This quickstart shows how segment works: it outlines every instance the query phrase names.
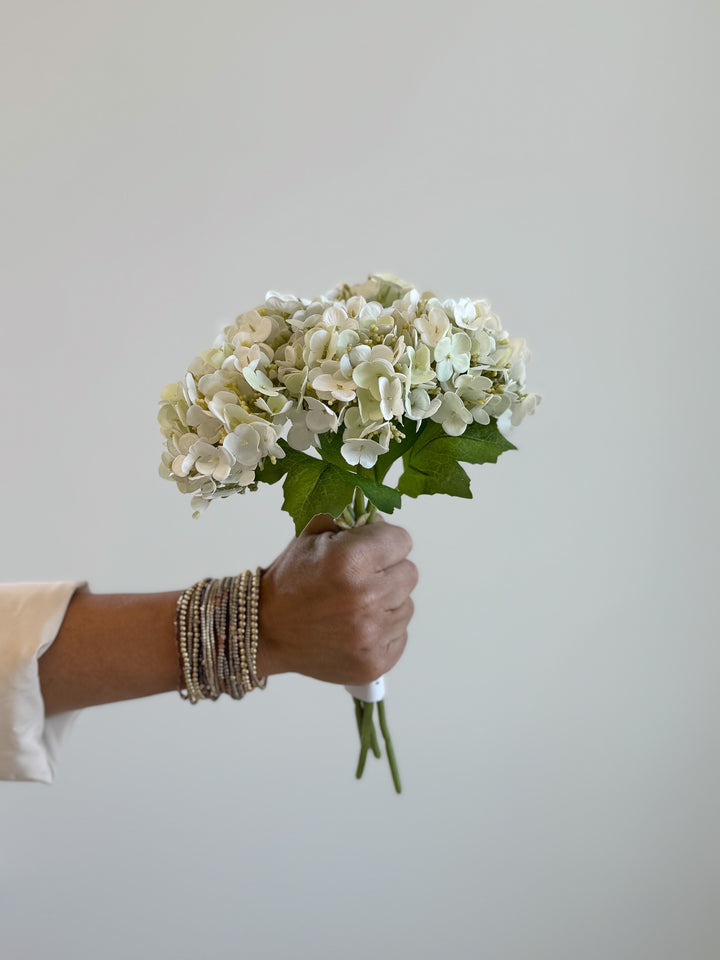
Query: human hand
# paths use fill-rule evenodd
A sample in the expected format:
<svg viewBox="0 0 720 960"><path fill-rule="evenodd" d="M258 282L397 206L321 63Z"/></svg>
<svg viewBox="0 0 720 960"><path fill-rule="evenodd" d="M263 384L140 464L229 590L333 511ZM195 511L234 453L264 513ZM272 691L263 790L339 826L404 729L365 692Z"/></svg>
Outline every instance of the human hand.
<svg viewBox="0 0 720 960"><path fill-rule="evenodd" d="M260 590L258 672L262 676L293 671L325 681L344 684L365 684L388 672L400 658L407 641L407 627L414 609L410 594L419 580L416 566L407 558L413 542L405 529L380 521L341 531L328 514L315 517L263 573Z"/></svg>

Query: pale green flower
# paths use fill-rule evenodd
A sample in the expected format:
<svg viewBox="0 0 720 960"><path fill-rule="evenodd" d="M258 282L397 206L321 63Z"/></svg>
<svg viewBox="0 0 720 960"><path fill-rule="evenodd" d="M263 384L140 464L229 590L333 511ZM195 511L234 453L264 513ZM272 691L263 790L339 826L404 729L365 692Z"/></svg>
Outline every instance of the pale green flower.
<svg viewBox="0 0 720 960"><path fill-rule="evenodd" d="M271 317L260 315L257 310L251 310L239 317L236 323L238 332L236 342L233 343L234 346L249 346L266 340L272 329L272 322Z"/></svg>
<svg viewBox="0 0 720 960"><path fill-rule="evenodd" d="M365 468L370 468L376 465L378 457L386 453L388 448L384 447L376 441L370 438L351 438L344 441L341 450L342 455L346 462L351 465L359 465Z"/></svg>
<svg viewBox="0 0 720 960"><path fill-rule="evenodd" d="M391 367L395 364L396 357L395 353L391 347L383 343L372 345L362 343L350 349L348 356L350 362L353 368L364 362L369 362L375 360L385 360Z"/></svg>
<svg viewBox="0 0 720 960"><path fill-rule="evenodd" d="M164 479L175 479L175 475L172 469L173 457L172 453L168 451L163 451L161 454L161 462L158 469L159 475Z"/></svg>
<svg viewBox="0 0 720 960"><path fill-rule="evenodd" d="M345 304L345 309L349 317L355 318L357 320L362 309L365 305L366 301L364 297L356 295L349 298Z"/></svg>
<svg viewBox="0 0 720 960"><path fill-rule="evenodd" d="M363 422L367 423L375 421L383 421L383 416L379 401L372 394L370 390L359 388L356 393L356 397L358 404L358 412Z"/></svg>
<svg viewBox="0 0 720 960"><path fill-rule="evenodd" d="M448 381L456 373L463 373L469 369L471 352L471 340L467 333L459 332L441 339L437 344L434 351L434 356L438 381Z"/></svg>
<svg viewBox="0 0 720 960"><path fill-rule="evenodd" d="M375 301L380 288L381 282L378 278L369 277L368 280L362 283L353 285L349 288L352 295L361 297L368 301ZM328 291L332 293L336 291Z"/></svg>
<svg viewBox="0 0 720 960"><path fill-rule="evenodd" d="M476 370L455 377L454 382L454 390L460 397L477 402L484 399L486 392L492 388L492 380L481 374L483 373Z"/></svg>
<svg viewBox="0 0 720 960"><path fill-rule="evenodd" d="M490 356L490 361L493 367L498 370L509 369L513 358L514 349L508 342L503 344L499 344Z"/></svg>
<svg viewBox="0 0 720 960"><path fill-rule="evenodd" d="M534 413L536 407L540 401L540 398L534 395L525 395L512 405L511 421L513 426L517 426L521 423L525 416Z"/></svg>
<svg viewBox="0 0 720 960"><path fill-rule="evenodd" d="M508 375L511 380L524 386L526 375L526 363L529 358L530 353L525 340L521 338L510 339L509 345L512 349L512 355Z"/></svg>
<svg viewBox="0 0 720 960"><path fill-rule="evenodd" d="M419 291L414 288L410 288L403 296L400 300L395 302L395 308L407 319L413 319L417 313L417 309L420 297Z"/></svg>
<svg viewBox="0 0 720 960"><path fill-rule="evenodd" d="M187 372L182 390L184 398L189 406L197 402L198 398L198 393L197 384L193 375Z"/></svg>
<svg viewBox="0 0 720 960"><path fill-rule="evenodd" d="M317 434L336 431L338 427L338 418L334 411L324 403L317 399L310 397L306 397L305 402L308 408L306 419L307 425L310 430Z"/></svg>
<svg viewBox="0 0 720 960"><path fill-rule="evenodd" d="M316 440L316 434L307 428L306 417L307 413L302 407L296 407L289 412L291 426L287 435L287 442L294 449L302 451L306 450L312 446Z"/></svg>
<svg viewBox="0 0 720 960"><path fill-rule="evenodd" d="M197 404L194 404L188 408L186 420L188 426L194 428L199 438L211 444L219 440L223 430L223 424L213 415L201 407Z"/></svg>
<svg viewBox="0 0 720 960"><path fill-rule="evenodd" d="M318 328L306 331L304 336L305 346L303 353L303 357L309 368L319 364L325 359L334 359L339 336L339 330L335 327L328 330L323 326Z"/></svg>
<svg viewBox="0 0 720 960"><path fill-rule="evenodd" d="M349 370L349 377L343 373L342 361L330 360L321 363L319 368L315 368L313 372L316 376L311 376L311 383L314 390L319 394L326 394L320 399L329 399L333 397L341 401L349 402L355 398L356 386L352 376L352 369ZM346 362L350 359L347 354L341 359Z"/></svg>
<svg viewBox="0 0 720 960"><path fill-rule="evenodd" d="M303 352L301 344L288 343L279 350L276 358L278 379L286 388L290 396L301 402L303 398L308 378L309 370L303 359Z"/></svg>
<svg viewBox="0 0 720 960"><path fill-rule="evenodd" d="M239 464L245 467L254 469L261 458L260 447L260 437L258 431L254 429L252 424L245 423L237 425L234 430L223 439L223 446Z"/></svg>
<svg viewBox="0 0 720 960"><path fill-rule="evenodd" d="M283 375L283 382L290 396L294 398L299 404L304 399L306 386L308 381L309 370L307 366L299 370L290 372Z"/></svg>
<svg viewBox="0 0 720 960"><path fill-rule="evenodd" d="M346 355L352 348L358 344L359 340L359 335L356 329L347 328L340 331L337 339L336 350L336 355Z"/></svg>
<svg viewBox="0 0 720 960"><path fill-rule="evenodd" d="M293 425L288 434L288 443L295 449L304 450L316 441L318 434L337 431L339 422L337 414L328 406L320 400L312 397L306 397L304 401L307 406L307 410L299 406L289 414Z"/></svg>
<svg viewBox="0 0 720 960"><path fill-rule="evenodd" d="M445 312L439 305L431 308L426 315L418 316L414 322L415 327L419 333L423 342L428 346L433 348L451 331L451 326L450 321Z"/></svg>
<svg viewBox="0 0 720 960"><path fill-rule="evenodd" d="M254 360L242 370L243 375L250 386L259 393L269 397L277 396L279 392L260 365L261 360Z"/></svg>
<svg viewBox="0 0 720 960"><path fill-rule="evenodd" d="M486 425L490 422L490 414L486 408L487 392L492 386L492 380L476 371L471 371L470 373L457 376L454 381L454 388L456 393L465 403L475 422Z"/></svg>
<svg viewBox="0 0 720 960"><path fill-rule="evenodd" d="M278 444L278 433L273 425L263 420L257 420L251 423L238 425L233 432L224 438L223 445L242 466L254 468L260 460L267 456L275 458L281 458L285 456L284 452Z"/></svg>
<svg viewBox="0 0 720 960"><path fill-rule="evenodd" d="M357 318L349 316L347 311L343 305L339 304L333 304L324 310L322 316L322 320L328 329L337 328L341 331L346 330L358 330L358 324Z"/></svg>
<svg viewBox="0 0 720 960"><path fill-rule="evenodd" d="M207 404L209 412L219 421L228 426L228 421L225 412L227 406L237 406L240 398L237 392L223 389L213 393Z"/></svg>
<svg viewBox="0 0 720 960"><path fill-rule="evenodd" d="M229 343L224 342L217 346L201 352L188 366L188 370L198 381L201 376L219 370L226 358L232 354L232 348Z"/></svg>
<svg viewBox="0 0 720 960"><path fill-rule="evenodd" d="M279 313L285 317L289 317L299 310L303 310L304 302L300 299L293 295L287 295L272 290L266 292L265 305L267 309L274 313Z"/></svg>
<svg viewBox="0 0 720 960"><path fill-rule="evenodd" d="M178 395L179 386L178 382L174 382L167 385L161 390L161 401L172 403L177 399Z"/></svg>
<svg viewBox="0 0 720 960"><path fill-rule="evenodd" d="M473 420L472 414L466 409L461 398L454 393L448 392L443 395L440 407L430 418L434 421L440 423L447 434L453 436L460 436Z"/></svg>
<svg viewBox="0 0 720 960"><path fill-rule="evenodd" d="M482 321L482 325L495 340L501 340L507 338L507 333L502 327L502 325L498 317L491 309L490 303L485 299L474 301L478 320Z"/></svg>
<svg viewBox="0 0 720 960"><path fill-rule="evenodd" d="M219 482L223 481L228 475L234 461L229 451L223 447L219 447L198 439L191 447L182 465L182 475L187 475L193 467L199 475L208 476Z"/></svg>
<svg viewBox="0 0 720 960"><path fill-rule="evenodd" d="M236 426L240 424L252 424L260 421L265 422L263 418L258 414L251 411L246 402L238 402L236 403L226 403L223 408L223 422L226 432L233 432Z"/></svg>
<svg viewBox="0 0 720 960"><path fill-rule="evenodd" d="M491 363L490 357L496 348L496 343L493 337L483 328L477 328L468 330L472 343L471 351L474 358L476 356L479 362L486 362L489 366Z"/></svg>
<svg viewBox="0 0 720 960"><path fill-rule="evenodd" d="M429 349L424 343L420 343L416 349L408 345L404 353L403 360L410 373L410 381L413 386L430 383L436 379L436 374L431 365L431 354Z"/></svg>
<svg viewBox="0 0 720 960"><path fill-rule="evenodd" d="M408 391L405 400L405 410L408 417L413 420L418 421L431 417L440 407L442 400L439 396L431 398L427 391L423 387L418 387Z"/></svg>
<svg viewBox="0 0 720 960"><path fill-rule="evenodd" d="M346 412L345 419L345 427L341 452L344 459L351 465L359 465L365 468L373 467L379 457L388 451L390 435L389 426L378 421L364 424L357 408L350 407Z"/></svg>
<svg viewBox="0 0 720 960"><path fill-rule="evenodd" d="M159 409L157 418L162 432L165 437L170 437L173 433L182 431L186 424L185 416L186 410L183 416L179 416L176 405L171 403L163 403Z"/></svg>
<svg viewBox="0 0 720 960"><path fill-rule="evenodd" d="M485 403L484 408L489 416L498 419L508 410L512 402L511 397L505 394L491 394Z"/></svg>
<svg viewBox="0 0 720 960"><path fill-rule="evenodd" d="M401 418L404 411L403 394L403 384L399 377L389 378L382 375L378 380L378 384L380 395L380 408L384 420L389 421L394 417Z"/></svg>
<svg viewBox="0 0 720 960"><path fill-rule="evenodd" d="M235 365L236 357L232 356L224 361L223 365L219 370L201 377L197 384L198 392L207 400L211 400L219 391L233 391L236 395L247 390L246 384L242 375Z"/></svg>
<svg viewBox="0 0 720 960"><path fill-rule="evenodd" d="M258 396L255 401L255 407L259 410L270 415L273 419L275 423L283 423L287 418L287 413L293 406L293 401L279 393L273 397Z"/></svg>
<svg viewBox="0 0 720 960"><path fill-rule="evenodd" d="M259 361L262 366L274 360L274 353L271 347L266 343L254 343L250 346L239 344L234 347L233 354L223 362L221 369L223 370L228 366L234 366L241 374L245 367L255 361Z"/></svg>
<svg viewBox="0 0 720 960"><path fill-rule="evenodd" d="M391 273L380 273L371 275L371 279L379 283L376 295L376 299L386 307L392 306L395 302L412 289L412 285Z"/></svg>
<svg viewBox="0 0 720 960"><path fill-rule="evenodd" d="M353 369L353 379L358 386L369 391L375 400L380 401L381 397L379 382L380 378L391 379L396 376L392 363L386 359L372 359L360 363Z"/></svg>
<svg viewBox="0 0 720 960"><path fill-rule="evenodd" d="M479 326L481 327L483 322L481 318L477 318L475 304L468 298L462 298L457 301L451 301L452 305L454 323L458 326L465 329L474 329Z"/></svg>

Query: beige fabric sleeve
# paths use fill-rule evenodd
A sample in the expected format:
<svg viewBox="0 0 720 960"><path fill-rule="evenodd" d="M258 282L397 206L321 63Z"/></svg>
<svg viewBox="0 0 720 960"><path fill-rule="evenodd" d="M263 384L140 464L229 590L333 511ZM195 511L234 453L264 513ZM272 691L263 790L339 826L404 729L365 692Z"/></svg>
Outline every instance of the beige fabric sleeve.
<svg viewBox="0 0 720 960"><path fill-rule="evenodd" d="M87 590L87 582L74 581L70 582L0 584L0 779L37 781L51 783L55 776L59 749L80 711L72 711L46 717L38 673L38 659L51 645L58 633L70 601L76 590Z"/></svg>

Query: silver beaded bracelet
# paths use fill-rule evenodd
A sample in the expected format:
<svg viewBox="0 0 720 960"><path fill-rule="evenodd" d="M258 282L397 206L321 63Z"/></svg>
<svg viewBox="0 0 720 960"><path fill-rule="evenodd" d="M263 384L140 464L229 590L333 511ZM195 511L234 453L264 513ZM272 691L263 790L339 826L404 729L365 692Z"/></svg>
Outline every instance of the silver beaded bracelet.
<svg viewBox="0 0 720 960"><path fill-rule="evenodd" d="M238 700L255 688L264 689L268 679L257 674L257 656L259 640L259 610L261 567L253 573L249 571L219 580L207 578L198 581L179 595L176 610L175 627L179 664L179 694L193 704L205 699L216 700L223 692Z"/></svg>

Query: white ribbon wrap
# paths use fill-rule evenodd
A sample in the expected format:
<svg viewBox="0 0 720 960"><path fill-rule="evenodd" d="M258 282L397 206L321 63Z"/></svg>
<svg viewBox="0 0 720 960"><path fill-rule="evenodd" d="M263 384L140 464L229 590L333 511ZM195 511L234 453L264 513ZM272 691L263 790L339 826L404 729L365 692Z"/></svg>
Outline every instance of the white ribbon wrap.
<svg viewBox="0 0 720 960"><path fill-rule="evenodd" d="M346 685L345 688L353 697L368 703L375 703L384 699L385 695L385 685L384 676L382 676L369 684L361 685Z"/></svg>

